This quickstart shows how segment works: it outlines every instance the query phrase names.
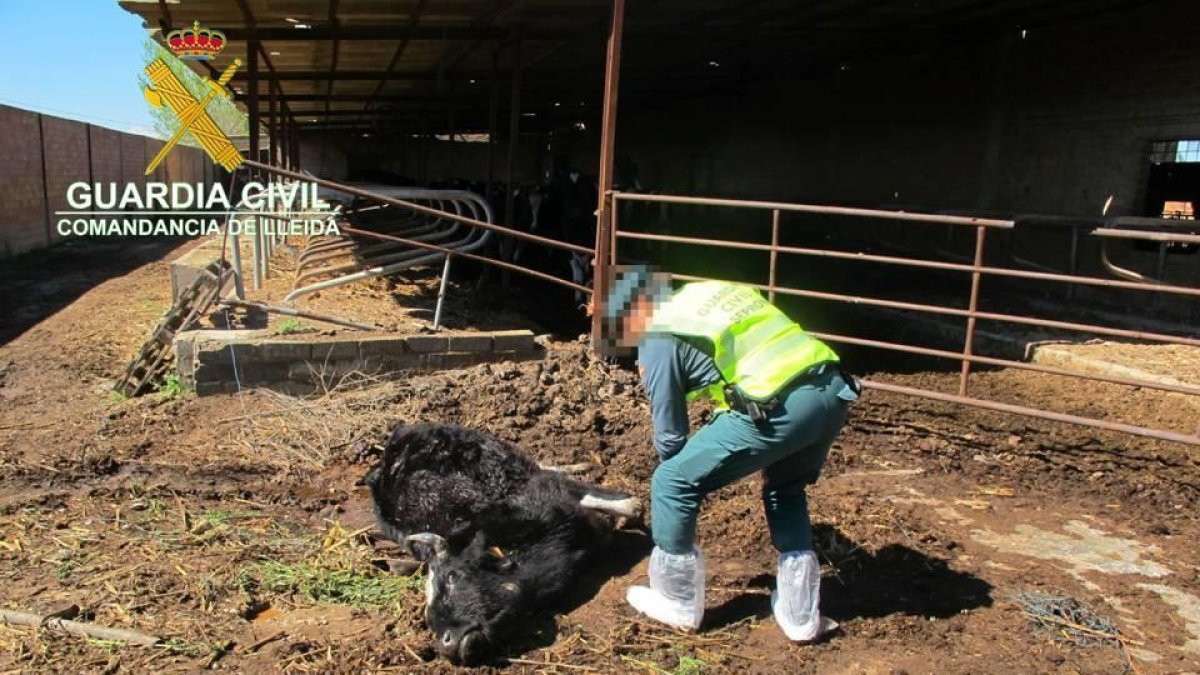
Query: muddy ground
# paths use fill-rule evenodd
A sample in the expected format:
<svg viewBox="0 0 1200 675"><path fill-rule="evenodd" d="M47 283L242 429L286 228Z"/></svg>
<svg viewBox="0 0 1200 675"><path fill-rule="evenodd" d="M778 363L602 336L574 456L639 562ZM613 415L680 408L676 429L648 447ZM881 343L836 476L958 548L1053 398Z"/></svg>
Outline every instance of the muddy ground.
<svg viewBox="0 0 1200 675"><path fill-rule="evenodd" d="M645 495L654 462L647 409L633 372L595 361L578 342L550 341L544 360L408 376L400 381L348 383L323 398L305 401L259 392L200 398L170 391L120 402L107 389L168 303L166 260L182 251L158 244L103 258L80 249L0 269L0 296L7 316L0 358L0 608L44 614L76 606L82 621L145 632L164 641L144 648L0 624L0 670L16 672L381 672L452 671L433 655L420 619L420 579L382 573L376 562L389 554L371 540L364 493L353 484L369 468L376 444L394 421L447 421L476 426L518 443L543 463L592 462L588 478ZM701 632L685 635L640 621L623 603L624 588L644 579L648 538L635 526L619 532L611 552L557 615L534 618L495 669L511 672L994 673L1200 673L1199 467L1194 450L1115 434L877 393L859 403L810 497L824 569L823 606L843 630L824 644L799 648L785 641L770 617L767 597L775 568L753 478L712 497L700 518L701 545L709 559L708 612ZM974 376L972 394L1068 412L1192 430L1200 414L1185 398L995 370ZM1074 598L1120 629L1123 640L1082 647L1080 634L1035 628L1018 596L1032 591ZM957 372L890 372L874 363L876 379L952 391ZM355 292L387 297L407 291L380 285ZM478 298L467 310L486 311L488 298Z"/></svg>

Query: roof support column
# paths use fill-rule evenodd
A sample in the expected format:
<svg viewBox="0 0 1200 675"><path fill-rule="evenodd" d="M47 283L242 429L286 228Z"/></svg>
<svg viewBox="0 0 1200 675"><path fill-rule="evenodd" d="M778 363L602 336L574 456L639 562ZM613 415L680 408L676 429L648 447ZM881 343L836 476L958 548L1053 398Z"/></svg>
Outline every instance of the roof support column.
<svg viewBox="0 0 1200 675"><path fill-rule="evenodd" d="M485 197L490 198L492 185L494 178L494 152L498 123L499 71L498 65L499 57L499 50L495 49L492 54L488 122L488 137L486 177L486 192Z"/></svg>
<svg viewBox="0 0 1200 675"><path fill-rule="evenodd" d="M593 350L600 347L602 320L600 305L607 296L613 222L612 204L609 195L612 189L622 37L624 18L624 0L612 0L612 14L606 59L606 70L602 111L602 124L599 166L596 253L593 263L594 269L592 307L592 328Z"/></svg>
<svg viewBox="0 0 1200 675"><path fill-rule="evenodd" d="M279 149L277 140L278 120L277 116L276 85L273 79L269 84L268 113L268 135L269 163L273 166L279 166L280 162L278 154Z"/></svg>
<svg viewBox="0 0 1200 675"><path fill-rule="evenodd" d="M514 181L515 165L519 136L521 85L522 68L521 63L521 43L518 39L513 45L513 67L511 76L510 111L508 137L509 146L506 159L505 196L505 207L504 216L506 224L510 227L515 227ZM515 241L507 238L502 248L502 259L509 260L515 248ZM511 275L507 269L501 273L501 291L507 296Z"/></svg>
<svg viewBox="0 0 1200 675"><path fill-rule="evenodd" d="M294 117L291 117L291 162L294 170L300 171L301 167L301 151L299 130Z"/></svg>
<svg viewBox="0 0 1200 675"><path fill-rule="evenodd" d="M289 129L285 106L280 102L276 127L276 133L278 138L279 150L279 164L285 168L291 169L290 162L290 140L288 130Z"/></svg>
<svg viewBox="0 0 1200 675"><path fill-rule="evenodd" d="M456 139L456 124L457 102L455 95L455 90L453 80L449 84L449 102L447 113L447 121L448 129L447 133L449 141L447 163L447 174L450 178L455 176L457 146Z"/></svg>
<svg viewBox="0 0 1200 675"><path fill-rule="evenodd" d="M259 129L260 123L258 101L258 61L259 43L255 39L247 43L248 95L247 99L248 117L248 138L250 158L257 162L262 160L259 154ZM252 171L250 175L254 177L257 173Z"/></svg>

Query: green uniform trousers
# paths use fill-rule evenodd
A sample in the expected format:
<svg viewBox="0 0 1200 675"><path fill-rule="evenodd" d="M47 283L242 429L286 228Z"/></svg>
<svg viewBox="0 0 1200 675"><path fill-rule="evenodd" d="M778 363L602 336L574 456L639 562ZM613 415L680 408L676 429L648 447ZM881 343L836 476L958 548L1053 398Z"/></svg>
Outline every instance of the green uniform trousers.
<svg viewBox="0 0 1200 675"><path fill-rule="evenodd" d="M763 421L756 424L744 413L724 410L688 440L679 453L662 462L653 474L651 489L652 535L656 546L671 554L684 554L693 549L698 511L706 495L754 472L763 471L763 502L773 545L780 552L812 549L812 533L805 488L817 480L829 449L844 424L849 404L859 396L835 366L825 373L781 392L782 400Z"/></svg>

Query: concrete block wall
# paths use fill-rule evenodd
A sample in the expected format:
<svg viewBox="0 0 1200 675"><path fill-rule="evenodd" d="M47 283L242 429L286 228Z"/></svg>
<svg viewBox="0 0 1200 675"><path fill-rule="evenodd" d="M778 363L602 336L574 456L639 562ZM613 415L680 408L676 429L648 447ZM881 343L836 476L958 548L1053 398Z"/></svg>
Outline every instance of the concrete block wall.
<svg viewBox="0 0 1200 675"><path fill-rule="evenodd" d="M59 118L42 116L43 141L42 146L46 170L46 196L52 222L58 220L54 216L54 212L71 209L67 201L67 191L70 184L81 180L88 181L90 174L88 135L87 125ZM58 233L56 228L50 227L50 243L56 242L63 238Z"/></svg>
<svg viewBox="0 0 1200 675"><path fill-rule="evenodd" d="M181 333L174 342L178 371L182 385L203 395L260 387L297 394L316 392L321 378L331 385L341 376L357 371L383 377L395 377L407 371L459 368L481 363L538 358L541 352L529 330L496 331L475 333L457 332L420 335L390 335L358 334L315 340L298 336L288 337L265 335L260 331L234 331L202 330Z"/></svg>
<svg viewBox="0 0 1200 675"><path fill-rule="evenodd" d="M146 137L122 134L120 139L121 147L121 181L126 184L131 183L142 184L146 182L145 170L151 156L147 149Z"/></svg>
<svg viewBox="0 0 1200 675"><path fill-rule="evenodd" d="M120 132L102 127L90 125L92 174L93 180L100 183L120 182L121 163L121 155Z"/></svg>
<svg viewBox="0 0 1200 675"><path fill-rule="evenodd" d="M69 185L75 182L143 184L147 179L144 173L147 162L162 145L162 141L12 107L0 105L0 154L4 159L0 166L0 214L0 257L7 257L52 245L63 238L57 234L55 212L69 209L66 196ZM215 180L218 174L206 168L210 162L201 149L179 145L155 173L155 180L185 180L190 182Z"/></svg>
<svg viewBox="0 0 1200 675"><path fill-rule="evenodd" d="M0 155L5 159L0 164L0 210L5 220L0 227L0 254L11 256L48 245L46 206L42 167L40 116L36 113L0 105L0 126L4 131L0 136Z"/></svg>

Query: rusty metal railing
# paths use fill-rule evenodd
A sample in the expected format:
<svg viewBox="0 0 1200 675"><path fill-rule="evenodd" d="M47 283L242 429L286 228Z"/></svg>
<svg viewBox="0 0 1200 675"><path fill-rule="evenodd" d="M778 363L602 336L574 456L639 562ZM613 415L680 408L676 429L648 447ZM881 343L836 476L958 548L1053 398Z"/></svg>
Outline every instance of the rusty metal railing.
<svg viewBox="0 0 1200 675"><path fill-rule="evenodd" d="M875 307L905 310L967 319L962 350L954 351L832 333L810 331L815 337L832 342L960 361L961 365L957 395L872 380L863 382L870 388L1054 421L1070 423L1161 440L1200 446L1200 428L1193 434L1050 411L968 396L971 368L975 364L1018 369L1046 374L1200 397L1200 386L1187 384L1081 372L1034 363L975 354L976 323L981 320L1195 347L1200 347L1200 338L1006 313L984 311L979 308L981 280L986 276L1017 278L1200 298L1200 288L1001 267L985 264L985 245L989 231L1013 229L1015 220L834 206L632 193L611 192L611 221L596 239L606 241L608 258L597 261L598 271L617 260L617 240L625 239L765 252L769 254L767 284L749 284L767 292L772 302L780 294ZM872 254L808 247L779 245L780 215L785 212L793 212L906 221L971 228L974 232L974 254L969 264L898 256ZM970 275L970 288L965 308L778 286L777 260L780 254L828 258L855 262L964 273ZM771 244L620 230L617 217L621 201L725 207L771 212ZM1108 227L1110 221L1100 220L1087 234L1097 237L1200 243L1199 235ZM686 281L704 280L708 278L672 273L673 278Z"/></svg>
<svg viewBox="0 0 1200 675"><path fill-rule="evenodd" d="M462 224L477 229L523 240L549 247L592 255L593 249L499 225L486 222L460 214L441 210L411 201L390 196L360 187L337 182L247 159L243 164L249 168L300 181L315 183L327 188L375 202L405 209L413 212ZM382 241L397 243L415 248L445 254L447 259L462 258L512 271L590 294L592 289L553 275L512 263L458 249L446 247L429 242L342 225L340 229L341 233Z"/></svg>

